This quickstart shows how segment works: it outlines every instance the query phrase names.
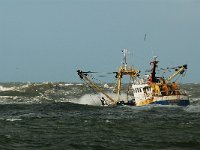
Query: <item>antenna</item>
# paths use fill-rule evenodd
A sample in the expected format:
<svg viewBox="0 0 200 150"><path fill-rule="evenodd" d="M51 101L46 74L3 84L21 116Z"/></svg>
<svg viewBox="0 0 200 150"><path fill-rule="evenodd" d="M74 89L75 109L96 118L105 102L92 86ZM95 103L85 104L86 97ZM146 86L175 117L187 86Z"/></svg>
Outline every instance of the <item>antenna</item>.
<svg viewBox="0 0 200 150"><path fill-rule="evenodd" d="M127 66L127 56L128 50L127 49L123 49L122 52L124 55L123 60L123 64L126 69Z"/></svg>

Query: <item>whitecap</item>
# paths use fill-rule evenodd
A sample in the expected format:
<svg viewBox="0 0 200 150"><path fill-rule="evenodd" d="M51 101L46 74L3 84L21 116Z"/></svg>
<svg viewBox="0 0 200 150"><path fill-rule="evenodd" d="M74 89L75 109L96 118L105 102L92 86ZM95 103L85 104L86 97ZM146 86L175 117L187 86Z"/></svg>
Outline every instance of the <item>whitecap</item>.
<svg viewBox="0 0 200 150"><path fill-rule="evenodd" d="M23 119L15 118L9 118L5 120L7 121L11 121L12 122L17 121L21 121Z"/></svg>
<svg viewBox="0 0 200 150"><path fill-rule="evenodd" d="M15 87L8 87L10 88L6 87L0 86L0 91L11 91L15 89Z"/></svg>
<svg viewBox="0 0 200 150"><path fill-rule="evenodd" d="M71 86L75 84L70 83L66 83L65 86Z"/></svg>
<svg viewBox="0 0 200 150"><path fill-rule="evenodd" d="M111 123L111 121L109 120L104 121L107 123Z"/></svg>
<svg viewBox="0 0 200 150"><path fill-rule="evenodd" d="M81 83L75 85L79 86L82 86L84 84L79 84Z"/></svg>

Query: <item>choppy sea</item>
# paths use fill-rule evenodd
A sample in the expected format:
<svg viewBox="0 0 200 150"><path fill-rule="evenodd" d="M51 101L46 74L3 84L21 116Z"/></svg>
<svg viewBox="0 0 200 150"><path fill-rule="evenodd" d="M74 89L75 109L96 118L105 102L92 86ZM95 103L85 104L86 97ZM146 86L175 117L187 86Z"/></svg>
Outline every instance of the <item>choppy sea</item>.
<svg viewBox="0 0 200 150"><path fill-rule="evenodd" d="M185 150L200 149L200 84L182 84L182 88L188 92L190 96L190 105L186 107L174 106L162 106L154 105L141 107L119 106L113 106L103 107L99 101L100 95L94 92L83 84L75 83L0 83L0 150L88 150L126 150L124 149L136 150L140 149L143 150L148 149L152 150L156 149L163 150Z"/></svg>

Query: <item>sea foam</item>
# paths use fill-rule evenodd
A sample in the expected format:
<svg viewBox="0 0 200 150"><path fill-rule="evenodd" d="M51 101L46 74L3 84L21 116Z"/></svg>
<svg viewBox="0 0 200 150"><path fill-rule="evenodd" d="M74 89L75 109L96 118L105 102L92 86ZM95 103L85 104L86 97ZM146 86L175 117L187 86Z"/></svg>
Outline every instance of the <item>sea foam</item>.
<svg viewBox="0 0 200 150"><path fill-rule="evenodd" d="M109 100L105 95L98 93L100 94L86 94L81 97L77 103L79 104L90 105L98 106L102 106L102 105L100 98L101 100L103 96L104 100L105 98L106 104L110 105L108 104L112 104L111 100ZM117 94L111 93L109 94L107 93L112 99L117 100ZM126 94L122 93L120 97L121 100L125 100L127 99L126 96L127 98Z"/></svg>

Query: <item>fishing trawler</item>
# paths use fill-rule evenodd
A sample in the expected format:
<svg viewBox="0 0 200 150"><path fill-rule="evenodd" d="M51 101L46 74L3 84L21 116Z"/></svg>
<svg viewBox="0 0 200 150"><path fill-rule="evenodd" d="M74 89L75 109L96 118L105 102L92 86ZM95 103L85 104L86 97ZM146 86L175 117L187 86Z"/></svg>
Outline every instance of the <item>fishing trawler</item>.
<svg viewBox="0 0 200 150"><path fill-rule="evenodd" d="M189 97L186 92L181 90L177 82L174 82L173 79L177 76L184 76L187 69L187 65L177 66L179 67L172 67L175 71L172 75L166 78L167 77L160 77L156 76L156 73L158 65L157 57L154 57L153 61L150 64L152 67L150 71L150 74L143 77L142 78L140 70L135 70L133 66L128 66L127 63L127 56L128 50L125 49L122 51L124 55L123 60L123 65L119 68L117 72L112 72L116 74L115 76L117 79L117 97L115 98L111 97L111 95L110 95L104 91L104 89L90 79L88 74L92 73L96 73L90 71L86 72L79 70L77 71L80 78L86 82L89 86L106 97L106 101L103 97L107 104L112 105L120 105L141 106L153 104L168 105L174 105L185 106L189 105ZM131 92L133 98L129 99L129 96L125 99L121 97L122 82L122 78L125 76L129 76L131 80L131 86L128 86L127 95ZM101 101L102 103L102 98Z"/></svg>

